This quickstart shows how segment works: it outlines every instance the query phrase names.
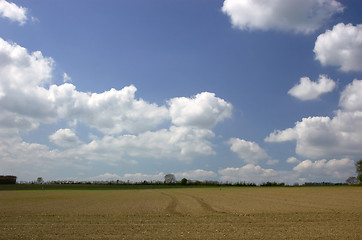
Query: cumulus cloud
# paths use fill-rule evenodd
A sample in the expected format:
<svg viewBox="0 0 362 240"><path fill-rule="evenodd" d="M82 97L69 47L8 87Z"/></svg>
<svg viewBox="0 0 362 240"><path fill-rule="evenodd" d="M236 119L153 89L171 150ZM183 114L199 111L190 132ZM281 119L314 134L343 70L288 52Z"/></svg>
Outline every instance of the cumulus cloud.
<svg viewBox="0 0 362 240"><path fill-rule="evenodd" d="M319 35L315 43L314 51L316 60L320 61L321 64L325 66L328 65L335 66L339 67L341 71L362 71L362 24L354 26L351 24L338 23L340 24L335 25L332 30L327 30L324 34Z"/></svg>
<svg viewBox="0 0 362 240"><path fill-rule="evenodd" d="M242 30L252 30L256 29L265 30L274 30L291 31L298 33L308 34L314 32L321 27L335 14L343 11L343 7L342 4L335 0L282 0L272 0L268 1L262 0L225 0L222 9L222 11L230 17L233 26Z"/></svg>
<svg viewBox="0 0 362 240"><path fill-rule="evenodd" d="M101 131L108 134L119 134L124 132L135 133L146 131L156 127L164 121L169 118L169 114L168 109L164 106L159 106L156 104L152 104L140 99L135 98L136 87L132 85L119 90L113 89L100 93L88 93L77 91L75 85L68 83L59 86L55 85L50 86L49 91L49 99L52 104L56 106L59 117L69 120L75 119Z"/></svg>
<svg viewBox="0 0 362 240"><path fill-rule="evenodd" d="M215 153L210 142L207 139L214 137L214 133L210 130L171 126L170 129L163 129L156 131L149 131L135 135L131 135L111 136L107 135L100 139L96 139L78 149L77 152L82 154L82 156L92 160L106 159L121 160L128 157L137 157L158 159L167 158L185 160L191 160L193 157L203 155L214 155Z"/></svg>
<svg viewBox="0 0 362 240"><path fill-rule="evenodd" d="M205 92L198 94L192 98L180 97L171 99L168 103L169 105L170 115L173 123L178 126L185 126L203 128L211 128L221 121L227 118L231 117L232 109L232 105L224 100L220 98L216 97L214 93Z"/></svg>
<svg viewBox="0 0 362 240"><path fill-rule="evenodd" d="M173 98L161 106L136 97L137 88L133 85L127 86L119 90L111 89L102 93L83 92L76 89L75 85L67 82L60 85L52 84L54 63L53 59L44 57L40 51L30 53L23 47L0 38L0 155L2 168L22 170L22 176L35 174L38 165L43 169L54 168L61 165L74 168L84 169L84 163L90 164L94 161L99 161L110 164L117 162L125 164L134 164L134 158L149 159L170 159L191 161L197 156L207 156L216 154L210 141L215 135L211 128L230 116L232 108L231 104L211 93L206 92L198 94L191 98ZM25 142L20 136L25 132L37 129L42 124L56 124L60 122L67 123L76 130L78 121L86 126L97 130L97 136L93 136L91 142L81 142L74 131L66 127L58 130L49 136L49 141L54 144L55 149L51 149L46 145ZM64 80L68 79L68 75L64 74ZM200 175L208 173L196 172ZM161 124L164 128L158 129Z"/></svg>
<svg viewBox="0 0 362 240"><path fill-rule="evenodd" d="M354 161L347 158L341 159L336 159L328 160L324 159L315 161L307 160L301 162L292 169L297 172L303 176L306 177L312 181L325 181L325 179L333 179L343 181L352 175L354 175L355 168Z"/></svg>
<svg viewBox="0 0 362 240"><path fill-rule="evenodd" d="M49 136L49 140L55 144L62 147L75 147L80 144L80 141L76 135L73 130L69 129L60 129L56 131L56 132Z"/></svg>
<svg viewBox="0 0 362 240"><path fill-rule="evenodd" d="M227 142L231 145L230 150L238 154L239 158L243 159L245 162L250 163L255 163L259 160L267 158L268 156L266 153L257 143L237 138L232 138Z"/></svg>
<svg viewBox="0 0 362 240"><path fill-rule="evenodd" d="M260 166L257 166L253 164L248 164L240 168L226 168L218 171L221 180L224 181L239 182L237 181L260 183L268 181L277 181L275 180L278 176L278 172L272 169L265 169Z"/></svg>
<svg viewBox="0 0 362 240"><path fill-rule="evenodd" d="M16 44L12 44L0 38L0 73L2 77L0 84L0 108L2 112L0 119L0 124L7 127L11 126L20 127L24 130L36 129L40 123L51 122L61 119L74 123L81 122L106 134L139 133L155 129L162 123L171 119L172 123L177 126L195 128L210 129L218 123L231 116L232 105L221 98L215 97L214 93L205 92L198 94L192 98L173 98L168 101L169 108L145 101L135 96L137 89L134 85L127 86L119 90L111 89L102 93L93 93L78 91L74 85L70 83L59 85L51 84L52 73L54 62L51 58L45 58L40 51L29 54L26 49ZM64 74L64 79L69 79L68 75Z"/></svg>
<svg viewBox="0 0 362 240"><path fill-rule="evenodd" d="M2 113L0 117L0 127L21 129L22 130L29 130L38 127L40 122L50 122L56 118L56 112L52 107L48 100L48 91L43 87L50 82L54 61L50 58L45 57L38 51L29 54L26 49L14 43L10 43L0 38L0 73L1 77L0 86L0 109Z"/></svg>
<svg viewBox="0 0 362 240"><path fill-rule="evenodd" d="M316 99L322 94L330 92L335 88L336 84L333 80L329 78L325 75L320 75L317 83L310 80L310 78L306 77L302 77L299 84L295 86L288 91L288 94L299 99L303 101Z"/></svg>
<svg viewBox="0 0 362 240"><path fill-rule="evenodd" d="M11 19L9 20L17 22L21 25L25 24L28 19L27 14L27 9L23 7L19 6L18 6L14 3L10 3L4 0L0 0L0 15L1 17Z"/></svg>
<svg viewBox="0 0 362 240"><path fill-rule="evenodd" d="M300 161L295 157L289 157L286 162L292 164L299 163Z"/></svg>
<svg viewBox="0 0 362 240"><path fill-rule="evenodd" d="M276 130L264 139L268 142L281 142L296 140L296 153L302 156L313 158L328 157L339 157L343 156L356 157L360 156L362 153L361 143L362 139L362 122L361 99L359 94L362 88L361 80L355 80L347 86L345 90L341 93L340 104L343 108L335 112L335 116L331 118L329 117L312 117L304 118L300 121L296 123L294 127L283 130Z"/></svg>
<svg viewBox="0 0 362 240"><path fill-rule="evenodd" d="M339 105L346 111L362 111L362 80L359 80L355 79L351 84L347 85L343 92L341 94Z"/></svg>
<svg viewBox="0 0 362 240"><path fill-rule="evenodd" d="M302 156L314 158L324 157L345 156L358 156L362 154L361 144L362 138L362 112L346 112L338 111L335 117L331 118L327 117L315 117L303 118L302 121L296 123L294 128L290 128L282 131L275 131L268 136L265 140L268 142L279 142L295 140L296 142L296 153Z"/></svg>
<svg viewBox="0 0 362 240"><path fill-rule="evenodd" d="M47 123L62 119L75 122L79 121L108 134L118 134L124 132L135 133L153 129L166 120L170 118L168 109L164 106L159 106L135 97L136 88L132 85L119 90L112 89L101 93L89 93L77 91L75 86L69 83L65 83L61 85L51 85L52 73L54 62L51 58L43 57L42 53L38 51L29 54L26 49L16 44L7 42L0 38L0 74L2 77L0 84L0 107L2 114L0 117L0 125L4 127L13 127L25 130L31 130L37 128L40 123Z"/></svg>

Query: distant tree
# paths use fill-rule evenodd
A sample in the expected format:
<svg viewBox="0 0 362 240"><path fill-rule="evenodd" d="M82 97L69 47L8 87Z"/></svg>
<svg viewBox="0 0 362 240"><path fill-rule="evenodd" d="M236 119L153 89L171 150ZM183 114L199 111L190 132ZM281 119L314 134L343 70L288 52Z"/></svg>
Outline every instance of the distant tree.
<svg viewBox="0 0 362 240"><path fill-rule="evenodd" d="M164 180L165 184L167 184L176 183L176 179L174 174L168 174L166 175L165 176L165 182Z"/></svg>
<svg viewBox="0 0 362 240"><path fill-rule="evenodd" d="M42 177L38 177L37 180L38 185L39 184L43 184L44 182L43 178Z"/></svg>
<svg viewBox="0 0 362 240"><path fill-rule="evenodd" d="M362 159L360 160L356 163L356 171L358 175L357 178L361 183L362 181Z"/></svg>
<svg viewBox="0 0 362 240"><path fill-rule="evenodd" d="M182 184L180 185L186 185L188 180L185 178L183 178L180 183Z"/></svg>
<svg viewBox="0 0 362 240"><path fill-rule="evenodd" d="M355 177L349 177L346 181L347 184L359 184L360 181Z"/></svg>

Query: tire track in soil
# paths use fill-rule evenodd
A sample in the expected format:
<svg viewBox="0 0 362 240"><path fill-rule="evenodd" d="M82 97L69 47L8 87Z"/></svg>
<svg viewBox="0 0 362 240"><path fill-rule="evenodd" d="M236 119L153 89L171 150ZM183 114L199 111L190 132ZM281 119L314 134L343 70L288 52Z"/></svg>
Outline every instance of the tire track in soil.
<svg viewBox="0 0 362 240"><path fill-rule="evenodd" d="M219 211L215 209L210 205L203 200L202 198L191 195L185 194L183 195L186 195L192 198L198 202L198 203L202 208L203 209L208 212L215 213L224 213L226 212L220 211Z"/></svg>
<svg viewBox="0 0 362 240"><path fill-rule="evenodd" d="M169 204L168 205L165 210L169 213L172 214L177 215L181 215L181 213L176 210L178 204L178 200L175 196L162 192L162 194L170 198L171 200Z"/></svg>

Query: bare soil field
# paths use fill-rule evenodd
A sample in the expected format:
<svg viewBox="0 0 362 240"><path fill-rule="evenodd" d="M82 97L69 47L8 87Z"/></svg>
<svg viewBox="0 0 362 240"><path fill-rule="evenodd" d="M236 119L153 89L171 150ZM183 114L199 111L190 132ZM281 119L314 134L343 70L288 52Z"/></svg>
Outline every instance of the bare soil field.
<svg viewBox="0 0 362 240"><path fill-rule="evenodd" d="M240 188L236 187L206 188L183 188L131 190L64 190L0 191L0 239L163 239L362 239L362 187L337 186L339 187L266 187Z"/></svg>

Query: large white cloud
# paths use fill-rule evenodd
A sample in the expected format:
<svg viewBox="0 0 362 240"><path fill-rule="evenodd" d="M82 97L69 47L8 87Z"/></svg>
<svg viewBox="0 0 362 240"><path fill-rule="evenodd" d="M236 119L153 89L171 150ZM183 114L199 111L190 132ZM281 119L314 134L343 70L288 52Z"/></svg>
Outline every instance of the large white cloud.
<svg viewBox="0 0 362 240"><path fill-rule="evenodd" d="M328 161L325 159L315 161L307 160L301 162L292 169L301 175L301 177L306 177L310 181L325 181L325 179L334 179L335 181L339 181L343 182L349 177L354 175L355 171L355 165L354 161L347 158L341 159L333 159Z"/></svg>
<svg viewBox="0 0 362 240"><path fill-rule="evenodd" d="M221 98L216 98L214 93L201 93L192 98L174 98L170 100L163 106L147 102L135 96L137 89L134 85L127 86L119 90L113 89L100 93L79 92L73 84L66 82L61 85L52 84L53 76L54 61L50 58L44 57L40 51L29 53L25 48L0 38L0 149L1 169L5 168L10 172L16 168L16 175L35 177L39 171L53 169L59 166L81 169L96 161L112 164L118 163L125 164L134 164L136 160L153 159L182 160L191 161L197 156L216 155L210 140L215 136L211 128L231 115L232 105ZM74 130L64 127L51 134L48 139L53 145L46 145L26 142L19 136L37 128L42 124L57 124L61 122L70 124ZM81 122L87 127L96 128L96 135L91 142L81 142L75 133L78 126L76 122ZM158 129L161 124L164 128Z"/></svg>
<svg viewBox="0 0 362 240"><path fill-rule="evenodd" d="M299 99L303 101L316 99L321 95L325 93L330 92L335 88L336 84L333 80L329 78L325 75L320 75L317 83L310 80L310 78L306 77L302 77L299 84L295 86L288 91L288 94Z"/></svg>
<svg viewBox="0 0 362 240"><path fill-rule="evenodd" d="M36 128L41 123L47 122L48 123L59 119L63 119L67 121L79 121L108 134L118 134L124 132L135 133L153 129L166 120L170 118L168 109L164 106L148 103L144 100L135 98L135 93L137 89L132 85L119 90L112 89L102 93L89 93L77 91L75 86L69 83L59 85L51 85L52 73L54 62L51 58L45 58L40 51L29 54L26 49L14 43L10 43L0 38L0 73L1 77L0 86L0 109L2 113L0 117L0 127L12 127L27 130Z"/></svg>
<svg viewBox="0 0 362 240"><path fill-rule="evenodd" d="M303 118L301 121L297 122L293 128L289 128L281 131L277 130L270 134L265 140L268 142L281 142L296 140L296 153L303 156L313 158L338 157L342 157L346 156L351 157L359 157L362 153L361 143L362 141L362 122L361 99L358 93L361 92L362 86L361 81L355 80L350 84L348 85L341 95L340 104L343 108L340 110L336 111L334 118L326 117L313 117Z"/></svg>
<svg viewBox="0 0 362 240"><path fill-rule="evenodd" d="M65 83L61 85L51 85L54 62L51 58L45 58L39 51L29 54L26 49L16 44L12 44L0 38L0 73L2 77L0 84L0 108L2 112L0 123L3 127L13 126L26 130L37 128L40 123L51 122L61 119L75 123L81 122L106 134L139 133L155 129L162 123L171 119L172 123L178 126L208 129L212 128L218 123L231 116L232 105L221 98L215 97L214 93L205 92L198 94L192 98L181 97L168 100L169 109L165 106L159 106L135 97L136 87L131 85L119 90L113 89L100 93L93 93L78 91L72 83Z"/></svg>
<svg viewBox="0 0 362 240"><path fill-rule="evenodd" d="M321 27L335 14L344 10L342 4L335 0L251 0L225 0L222 9L222 11L230 17L233 26L242 30L252 29L270 30L270 29L286 31L290 31L307 34L314 32Z"/></svg>
<svg viewBox="0 0 362 240"><path fill-rule="evenodd" d="M19 6L18 6L14 3L10 3L4 0L0 0L0 15L1 17L11 19L9 20L18 22L21 25L25 24L28 18L27 15L27 9L23 7Z"/></svg>
<svg viewBox="0 0 362 240"><path fill-rule="evenodd" d="M169 118L169 114L168 109L164 106L159 106L155 104L148 103L144 100L135 98L136 87L132 85L119 90L113 89L100 93L88 93L77 91L74 85L68 83L59 86L55 85L50 86L49 93L49 99L56 108L60 117L69 120L77 120L108 134L119 134L124 132L135 133L142 132L148 130L153 129Z"/></svg>
<svg viewBox="0 0 362 240"><path fill-rule="evenodd" d="M192 160L195 156L206 155L214 155L215 153L208 139L214 137L214 133L210 130L181 127L171 126L170 129L163 129L151 132L151 131L144 132L137 135L105 136L100 139L96 139L89 143L75 150L81 156L90 160L104 160L111 159L114 161L137 157L145 158L160 159L164 158L169 159Z"/></svg>
<svg viewBox="0 0 362 240"><path fill-rule="evenodd" d="M314 51L316 60L320 61L321 64L325 66L326 65L337 66L343 71L362 71L362 24L354 26L351 24L338 23L340 24L335 25L332 30L327 30L324 34L319 35L315 43Z"/></svg>
<svg viewBox="0 0 362 240"><path fill-rule="evenodd" d="M26 49L16 44L8 42L0 38L0 74L1 78L0 85L0 109L2 113L0 116L0 127L22 129L24 130L36 128L40 122L48 122L56 119L56 112L52 107L48 100L48 91L44 88L50 81L52 75L53 61L51 58L45 58L39 51L29 54Z"/></svg>
<svg viewBox="0 0 362 240"><path fill-rule="evenodd" d="M361 142L362 140L362 112L346 112L338 111L335 117L331 118L327 117L314 117L304 118L295 124L295 127L280 131L275 131L268 136L265 140L268 142L279 142L295 140L296 142L296 153L302 156L314 158L326 157L345 156L357 157L362 154Z"/></svg>
<svg viewBox="0 0 362 240"><path fill-rule="evenodd" d="M228 142L231 146L230 145L230 150L238 154L239 158L243 159L245 162L250 163L255 163L259 160L263 159L268 158L268 156L264 150L256 143L255 142L247 141L243 139L235 138L231 138Z"/></svg>
<svg viewBox="0 0 362 240"><path fill-rule="evenodd" d="M222 121L226 118L230 118L232 111L232 105L224 100L220 98L216 97L214 93L204 92L199 94L198 94L192 98L180 97L169 100L169 106L171 118L173 123L178 126L188 126L202 128L211 128L215 126L218 122Z"/></svg>

